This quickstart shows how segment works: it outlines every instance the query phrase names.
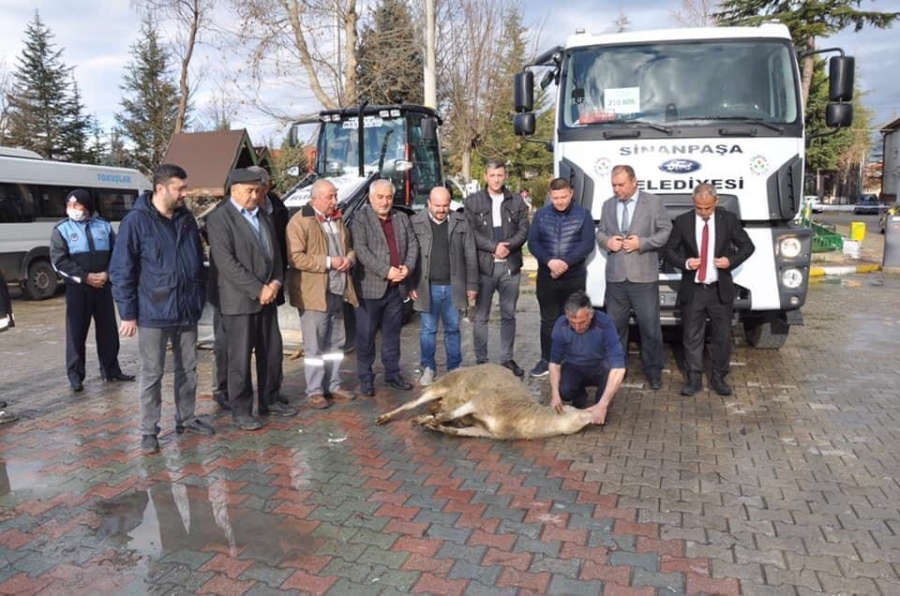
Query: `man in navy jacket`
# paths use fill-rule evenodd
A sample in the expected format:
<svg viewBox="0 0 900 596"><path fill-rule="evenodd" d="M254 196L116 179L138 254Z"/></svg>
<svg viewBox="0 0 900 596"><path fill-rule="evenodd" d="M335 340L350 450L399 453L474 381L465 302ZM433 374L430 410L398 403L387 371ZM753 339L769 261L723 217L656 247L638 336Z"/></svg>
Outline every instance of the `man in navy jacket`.
<svg viewBox="0 0 900 596"><path fill-rule="evenodd" d="M569 296L578 291L584 291L586 286L586 260L593 251L595 244L593 221L589 212L579 205L573 203L573 190L566 179L556 178L550 182L550 202L535 213L528 235L528 248L539 264L536 285L536 293L540 311L540 328L541 358L530 372L531 377L542 377L548 374L551 349L551 336L555 323L564 313L564 305Z"/></svg>
<svg viewBox="0 0 900 596"><path fill-rule="evenodd" d="M122 221L110 264L110 276L121 321L119 332L123 337L132 337L138 332L141 361L140 389L142 448L144 454L159 452L158 434L161 409L161 387L167 344L171 342L175 367L174 385L177 434L186 431L207 435L216 432L209 424L195 416L197 324L205 303L205 281L202 247L197 222L184 204L187 188L185 171L177 165L163 164L154 172L153 193L144 193Z"/></svg>

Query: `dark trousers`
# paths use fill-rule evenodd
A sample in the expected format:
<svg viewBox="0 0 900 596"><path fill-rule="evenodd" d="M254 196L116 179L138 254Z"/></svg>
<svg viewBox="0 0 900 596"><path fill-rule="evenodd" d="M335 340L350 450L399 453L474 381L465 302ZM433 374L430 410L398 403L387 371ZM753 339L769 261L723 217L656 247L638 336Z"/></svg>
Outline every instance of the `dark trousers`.
<svg viewBox="0 0 900 596"><path fill-rule="evenodd" d="M605 301L607 315L612 319L616 327L623 350L627 361L628 355L628 337L630 312L633 310L639 330L641 349L641 356L643 372L650 379L658 379L661 375L665 357L660 320L659 289L659 282L637 283L625 282L607 283Z"/></svg>
<svg viewBox="0 0 900 596"><path fill-rule="evenodd" d="M85 344L92 318L95 325L95 338L102 377L107 378L121 373L118 361L119 340L115 310L110 283L99 289L81 284L77 285L66 284L66 353L67 375L70 383L79 383L84 381L86 355Z"/></svg>
<svg viewBox="0 0 900 596"><path fill-rule="evenodd" d="M274 304L265 306L259 313L221 316L225 334L228 373L227 378L228 392L233 418L251 416L253 404L253 393L250 363L252 353L255 349L258 369L264 371L264 376L258 373L258 386L261 406L268 407L277 397L277 393L270 390L277 383L277 388L281 385L283 352L281 336L277 316L277 308Z"/></svg>
<svg viewBox="0 0 900 596"><path fill-rule="evenodd" d="M381 356L386 380L394 379L401 376L399 363L400 359L400 340L403 312L403 300L398 286L391 285L383 297L376 299L360 299L360 305L356 311L356 334L357 368L360 381L371 383L374 379L373 365L376 357L375 339L380 325L382 336Z"/></svg>
<svg viewBox="0 0 900 596"><path fill-rule="evenodd" d="M685 355L685 368L688 376L700 378L704 369L703 358L707 318L709 318L711 377L722 379L728 374L731 349L730 335L733 303L722 303L718 295L718 287L714 284L707 286L695 284L689 300L683 304L681 311L683 330L683 343Z"/></svg>
<svg viewBox="0 0 900 596"><path fill-rule="evenodd" d="M280 329L277 336L269 347L261 334L257 334L257 342L253 347L258 355L255 359L259 404L264 407L280 398L280 389L283 382L283 366L279 364L276 371L269 372L267 358L258 356L267 354L270 350L277 350L282 354L283 344ZM228 346L222 313L215 307L213 314L214 344L214 369L213 398L220 403L229 403L228 392ZM269 383L269 377L274 374L277 376ZM283 355L278 361L283 363Z"/></svg>
<svg viewBox="0 0 900 596"><path fill-rule="evenodd" d="M538 274L536 286L536 296L539 304L540 316L540 336L541 358L549 361L551 350L551 338L553 328L556 322L564 313L565 302L575 291L584 291L586 286L586 276L583 274L570 278L565 275L558 279Z"/></svg>
<svg viewBox="0 0 900 596"><path fill-rule="evenodd" d="M609 366L604 360L599 366L585 367L567 363L562 363L559 390L562 401L572 402L573 407L581 409L585 408L587 404L587 387L598 387L595 396L595 403L606 387L609 371Z"/></svg>

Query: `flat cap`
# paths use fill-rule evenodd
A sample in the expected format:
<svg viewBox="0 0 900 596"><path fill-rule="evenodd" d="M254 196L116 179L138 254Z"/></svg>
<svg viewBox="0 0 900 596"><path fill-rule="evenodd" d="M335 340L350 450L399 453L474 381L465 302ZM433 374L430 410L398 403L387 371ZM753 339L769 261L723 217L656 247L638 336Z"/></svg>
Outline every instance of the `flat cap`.
<svg viewBox="0 0 900 596"><path fill-rule="evenodd" d="M245 183L243 184L263 184L263 177L259 172L253 171L247 168L234 169L229 176L229 185Z"/></svg>

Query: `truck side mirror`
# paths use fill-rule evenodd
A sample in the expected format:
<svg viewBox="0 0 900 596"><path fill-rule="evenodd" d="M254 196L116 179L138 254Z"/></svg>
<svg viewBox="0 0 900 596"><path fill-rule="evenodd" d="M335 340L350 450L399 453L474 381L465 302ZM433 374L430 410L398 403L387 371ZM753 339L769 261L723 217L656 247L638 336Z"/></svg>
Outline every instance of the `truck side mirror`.
<svg viewBox="0 0 900 596"><path fill-rule="evenodd" d="M826 126L834 128L845 128L851 126L853 118L853 108L852 104L843 104L831 103L826 106Z"/></svg>
<svg viewBox="0 0 900 596"><path fill-rule="evenodd" d="M534 108L534 74L530 71L524 71L514 75L514 107L516 113L528 112L532 112Z"/></svg>
<svg viewBox="0 0 900 596"><path fill-rule="evenodd" d="M530 136L534 134L536 126L535 114L532 112L527 112L514 115L514 131L517 136Z"/></svg>
<svg viewBox="0 0 900 596"><path fill-rule="evenodd" d="M437 121L433 118L423 118L421 122L421 128L423 139L426 141L437 141Z"/></svg>
<svg viewBox="0 0 900 596"><path fill-rule="evenodd" d="M836 56L829 59L829 101L834 102L843 102L852 100L854 89L854 79L855 61L854 57Z"/></svg>

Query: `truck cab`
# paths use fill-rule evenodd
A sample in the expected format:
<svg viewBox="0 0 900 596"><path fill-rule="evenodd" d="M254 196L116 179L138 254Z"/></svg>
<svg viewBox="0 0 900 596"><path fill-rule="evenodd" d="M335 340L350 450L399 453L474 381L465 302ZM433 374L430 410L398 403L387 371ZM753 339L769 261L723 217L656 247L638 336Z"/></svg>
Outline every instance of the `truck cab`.
<svg viewBox="0 0 900 596"><path fill-rule="evenodd" d="M769 23L758 27L697 28L593 35L580 32L538 58L531 67L546 70L543 86L556 83L554 157L556 175L571 180L578 201L599 221L603 202L612 195L610 178L613 167L621 163L635 168L641 190L659 195L672 218L692 208L692 188L702 182L713 184L720 196L719 205L738 216L757 248L753 256L733 273L739 293L735 304L736 322L742 323L749 342L757 347L778 348L785 342L790 325L801 323L800 310L806 300L811 252L811 231L792 222L803 206L803 173L806 139L798 58L787 27ZM852 58L832 58L831 100L837 102L828 107L829 126L849 126L851 121L852 71ZM515 76L516 134L534 134L533 71L528 70ZM659 279L662 324L680 325L680 314L675 299L681 273L661 262ZM589 263L587 289L596 308L604 307L606 254L598 247Z"/></svg>

